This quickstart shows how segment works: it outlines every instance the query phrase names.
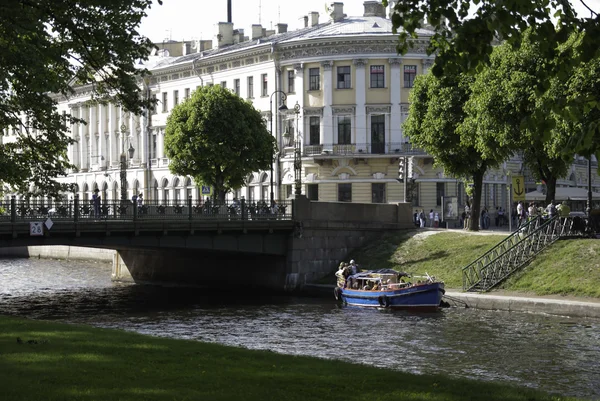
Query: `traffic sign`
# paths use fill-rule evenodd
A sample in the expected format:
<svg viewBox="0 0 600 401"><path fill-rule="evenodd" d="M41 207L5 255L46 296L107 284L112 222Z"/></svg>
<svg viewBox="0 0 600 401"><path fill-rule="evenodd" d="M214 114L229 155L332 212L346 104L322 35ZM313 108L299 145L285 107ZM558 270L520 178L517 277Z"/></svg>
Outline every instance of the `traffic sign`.
<svg viewBox="0 0 600 401"><path fill-rule="evenodd" d="M43 223L41 222L30 222L30 236L43 236Z"/></svg>
<svg viewBox="0 0 600 401"><path fill-rule="evenodd" d="M524 177L522 176L512 176L512 189L513 201L523 201L525 200L525 196L526 190L525 192Z"/></svg>
<svg viewBox="0 0 600 401"><path fill-rule="evenodd" d="M201 194L207 196L211 196L212 194L212 187L208 186L201 185Z"/></svg>

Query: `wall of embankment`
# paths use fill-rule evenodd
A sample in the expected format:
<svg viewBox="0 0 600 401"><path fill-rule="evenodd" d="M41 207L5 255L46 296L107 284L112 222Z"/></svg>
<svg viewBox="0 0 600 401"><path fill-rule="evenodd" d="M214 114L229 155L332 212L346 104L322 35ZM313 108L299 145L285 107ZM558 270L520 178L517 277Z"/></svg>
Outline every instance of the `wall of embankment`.
<svg viewBox="0 0 600 401"><path fill-rule="evenodd" d="M0 248L0 257L12 257L35 258L59 259L72 260L90 260L108 262L112 263L116 251L111 249L92 248L54 245L52 246L34 246L24 247Z"/></svg>

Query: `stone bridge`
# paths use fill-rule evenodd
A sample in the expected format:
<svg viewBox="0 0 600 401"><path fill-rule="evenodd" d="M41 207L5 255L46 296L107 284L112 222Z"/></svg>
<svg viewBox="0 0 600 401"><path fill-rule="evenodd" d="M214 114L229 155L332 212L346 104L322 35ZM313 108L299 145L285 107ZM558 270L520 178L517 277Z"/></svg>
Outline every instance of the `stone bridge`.
<svg viewBox="0 0 600 401"><path fill-rule="evenodd" d="M132 206L128 213L115 214L112 218L71 213L67 216L49 216L26 216L15 202L11 207L10 219L0 219L0 248L57 245L113 249L117 251L113 260L113 279L118 280L131 280L140 283L256 288L260 287L278 290L296 290L309 283L331 274L348 253L385 232L412 227L411 207L407 204L366 204L335 202L311 202L304 196L297 196L292 200L281 203L279 212L259 214L243 204L234 216L228 211L211 215L192 213L193 207L160 216L147 211L145 215Z"/></svg>

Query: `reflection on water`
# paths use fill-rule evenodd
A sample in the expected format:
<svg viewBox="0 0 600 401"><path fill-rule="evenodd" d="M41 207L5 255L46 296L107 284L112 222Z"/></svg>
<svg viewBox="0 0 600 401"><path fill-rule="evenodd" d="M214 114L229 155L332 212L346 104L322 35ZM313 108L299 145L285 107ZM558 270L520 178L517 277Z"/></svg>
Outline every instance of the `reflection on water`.
<svg viewBox="0 0 600 401"><path fill-rule="evenodd" d="M152 335L205 341L292 354L341 359L416 373L436 373L482 380L500 380L568 395L600 399L600 365L597 360L600 349L600 321L529 314L486 311L471 309L446 309L439 313L419 314L340 307L331 299L277 296L259 296L250 294L210 292L203 290L114 284L110 282L110 266L101 263L14 259L0 261L0 313L40 319L49 319L129 330Z"/></svg>

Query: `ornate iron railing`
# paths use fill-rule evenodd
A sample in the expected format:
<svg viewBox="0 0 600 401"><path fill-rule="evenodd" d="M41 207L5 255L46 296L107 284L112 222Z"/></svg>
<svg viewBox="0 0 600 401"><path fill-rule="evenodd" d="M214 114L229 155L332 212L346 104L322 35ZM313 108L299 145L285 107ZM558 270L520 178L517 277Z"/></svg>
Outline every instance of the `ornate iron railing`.
<svg viewBox="0 0 600 401"><path fill-rule="evenodd" d="M551 219L544 219L536 217L525 224L479 258L463 269L463 291L487 291L500 283L514 272L527 264L540 252L560 238L575 235L583 235L585 230L585 222L580 219L584 226L575 218L567 218L555 217Z"/></svg>
<svg viewBox="0 0 600 401"><path fill-rule="evenodd" d="M229 201L219 204L211 202L193 203L191 199L179 201L175 200L161 201L145 201L141 204L135 203L131 200L103 200L98 204L94 204L92 200L55 200L40 202L22 200L18 201L13 199L9 204L0 205L0 222L15 222L45 220L49 217L53 220L89 221L106 220L177 220L181 219L196 220L204 219L211 220L264 220L269 219L292 220L292 200L277 201L274 207L270 207L267 202Z"/></svg>
<svg viewBox="0 0 600 401"><path fill-rule="evenodd" d="M356 156L373 155L426 155L425 151L416 147L409 143L403 143L390 142L386 143L362 143L340 144L326 144L304 145L302 156L343 156L352 155Z"/></svg>

